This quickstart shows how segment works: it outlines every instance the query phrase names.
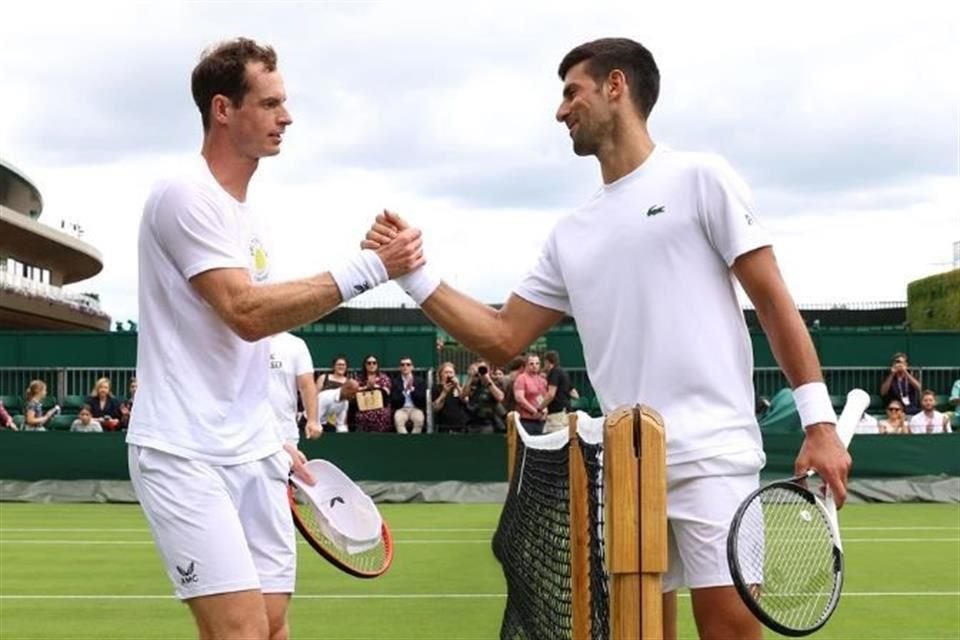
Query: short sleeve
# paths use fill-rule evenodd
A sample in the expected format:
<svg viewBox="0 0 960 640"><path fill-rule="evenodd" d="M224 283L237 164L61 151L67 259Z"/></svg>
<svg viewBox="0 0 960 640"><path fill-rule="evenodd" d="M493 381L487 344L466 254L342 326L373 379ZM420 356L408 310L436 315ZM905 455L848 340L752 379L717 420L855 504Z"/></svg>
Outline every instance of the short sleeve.
<svg viewBox="0 0 960 640"><path fill-rule="evenodd" d="M549 386L554 386L559 387L560 385L561 378L559 369L557 367L553 367L546 377L548 387Z"/></svg>
<svg viewBox="0 0 960 640"><path fill-rule="evenodd" d="M516 288L515 293L522 298L532 303L569 314L571 313L569 298L559 263L559 258L557 248L556 229L551 233L543 247L538 261Z"/></svg>
<svg viewBox="0 0 960 640"><path fill-rule="evenodd" d="M161 247L184 277L188 279L209 270L219 268L248 268L248 261L237 239L236 221L229 220L230 212L218 205L216 198L205 185L183 181L178 181L170 184L160 196L152 219L154 234Z"/></svg>
<svg viewBox="0 0 960 640"><path fill-rule="evenodd" d="M307 345L302 339L296 339L295 376L300 376L308 373L312 375L314 371L313 361Z"/></svg>
<svg viewBox="0 0 960 640"><path fill-rule="evenodd" d="M772 244L769 235L759 222L751 208L751 197L749 189L745 183L725 161L718 157L711 156L700 168L699 179L699 216L710 243L730 267L738 257L753 250Z"/></svg>

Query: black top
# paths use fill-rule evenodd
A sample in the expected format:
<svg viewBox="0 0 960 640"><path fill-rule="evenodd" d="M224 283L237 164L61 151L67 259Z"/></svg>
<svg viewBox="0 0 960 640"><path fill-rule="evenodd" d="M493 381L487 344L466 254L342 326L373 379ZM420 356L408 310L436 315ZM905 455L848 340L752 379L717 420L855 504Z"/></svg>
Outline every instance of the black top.
<svg viewBox="0 0 960 640"><path fill-rule="evenodd" d="M93 418L101 418L107 416L114 419L119 419L121 414L119 401L113 396L108 396L102 408L98 396L91 396L86 399L86 403L91 407L91 413Z"/></svg>
<svg viewBox="0 0 960 640"><path fill-rule="evenodd" d="M440 410L435 412L435 417L436 425L441 428L461 428L466 426L468 418L466 405L460 396L454 396L448 393Z"/></svg>
<svg viewBox="0 0 960 640"><path fill-rule="evenodd" d="M547 382L548 386L556 386L556 391L555 396L547 408L548 413L555 413L568 410L570 405L570 395L571 383L570 378L566 371L558 365L553 367L547 375Z"/></svg>
<svg viewBox="0 0 960 640"><path fill-rule="evenodd" d="M904 405L904 413L911 416L919 413L921 409L919 393L916 389L905 376L899 378L894 376L887 394L883 396L884 405L887 406L890 401L895 399L903 403L904 396L908 399L909 403Z"/></svg>

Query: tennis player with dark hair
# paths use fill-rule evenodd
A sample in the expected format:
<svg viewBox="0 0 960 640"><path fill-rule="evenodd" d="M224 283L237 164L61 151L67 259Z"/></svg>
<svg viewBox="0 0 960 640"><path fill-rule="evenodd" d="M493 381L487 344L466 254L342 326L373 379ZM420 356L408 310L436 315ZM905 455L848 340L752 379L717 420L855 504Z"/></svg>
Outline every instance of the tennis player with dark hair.
<svg viewBox="0 0 960 640"><path fill-rule="evenodd" d="M753 414L752 347L733 285L738 280L752 300L777 360L792 385L806 435L795 463L797 470L815 469L842 503L851 460L835 431L835 417L813 345L782 278L768 236L751 209L748 188L724 160L712 154L674 151L652 141L646 125L659 93L659 71L650 51L628 39L603 39L578 46L565 56L558 70L564 86L556 120L567 127L576 155L598 158L603 183L594 198L555 225L538 261L500 310L480 304L421 269L398 280L431 319L468 348L497 363L506 361L568 315L576 318L588 372L605 411L642 402L660 411L666 424L670 567L664 579L664 637L676 638L676 588L689 586L700 638L725 640L761 638L760 624L744 606L732 585L725 552L727 530L738 504L757 486L764 457L758 424ZM376 249L408 227L400 217L386 212L376 220L362 246Z"/></svg>
<svg viewBox="0 0 960 640"><path fill-rule="evenodd" d="M285 129L292 123L274 49L241 37L207 50L193 72L192 90L202 118L204 137L201 155L181 176L156 183L145 205L139 229L139 334L137 359L139 387L127 437L131 478L177 596L189 604L202 639L231 638L282 640L287 637L286 609L294 586L296 563L294 530L287 499L288 474L292 467L310 482L301 458L275 427L268 394L270 336L313 321L355 295L423 264L418 231L408 230L375 251L362 251L333 271L297 281L269 284L269 253L259 234L256 214L247 202L247 187L261 159L278 154Z"/></svg>

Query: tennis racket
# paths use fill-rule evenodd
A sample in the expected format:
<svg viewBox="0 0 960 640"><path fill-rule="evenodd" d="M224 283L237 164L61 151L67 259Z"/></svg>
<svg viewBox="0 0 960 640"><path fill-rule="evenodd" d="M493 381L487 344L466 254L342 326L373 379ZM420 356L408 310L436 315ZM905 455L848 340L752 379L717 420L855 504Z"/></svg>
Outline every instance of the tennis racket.
<svg viewBox="0 0 960 640"><path fill-rule="evenodd" d="M295 476L291 476L288 495L295 526L311 547L334 566L350 575L361 578L375 578L385 573L392 563L393 545L391 533L372 500L338 468L328 461L316 459L307 462L306 466L317 481L311 487Z"/></svg>
<svg viewBox="0 0 960 640"><path fill-rule="evenodd" d="M728 563L735 586L744 603L760 621L773 631L788 636L805 636L822 627L837 607L842 589L844 567L836 505L828 489L823 499L800 483L815 472L811 470L804 475L766 485L746 497L734 516L727 539ZM869 395L861 389L854 389L849 394L837 424L837 433L846 448L849 444L857 423L870 402Z"/></svg>

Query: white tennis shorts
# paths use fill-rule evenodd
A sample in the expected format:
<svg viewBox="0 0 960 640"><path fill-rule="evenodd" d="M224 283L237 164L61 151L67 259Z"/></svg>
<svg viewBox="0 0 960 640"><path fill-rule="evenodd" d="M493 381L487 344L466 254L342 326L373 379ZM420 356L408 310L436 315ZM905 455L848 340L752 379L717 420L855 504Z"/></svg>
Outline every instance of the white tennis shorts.
<svg viewBox="0 0 960 640"><path fill-rule="evenodd" d="M254 589L267 593L290 593L294 591L296 572L296 540L287 495L289 456L283 451L263 459L239 465L220 466L177 456L155 449L130 444L128 451L128 463L133 486L146 516L162 560L178 598L184 600L200 596Z"/></svg>
<svg viewBox="0 0 960 640"><path fill-rule="evenodd" d="M698 588L732 585L726 549L729 526L738 507L747 496L759 487L759 472L765 462L763 452L748 451L727 456L667 466L668 570L663 577L663 592L671 592L681 587Z"/></svg>

